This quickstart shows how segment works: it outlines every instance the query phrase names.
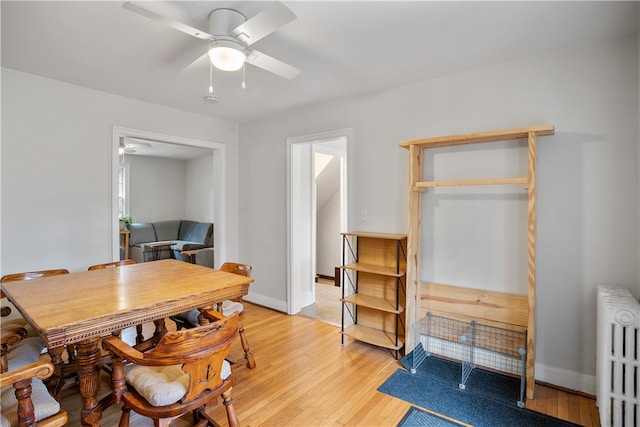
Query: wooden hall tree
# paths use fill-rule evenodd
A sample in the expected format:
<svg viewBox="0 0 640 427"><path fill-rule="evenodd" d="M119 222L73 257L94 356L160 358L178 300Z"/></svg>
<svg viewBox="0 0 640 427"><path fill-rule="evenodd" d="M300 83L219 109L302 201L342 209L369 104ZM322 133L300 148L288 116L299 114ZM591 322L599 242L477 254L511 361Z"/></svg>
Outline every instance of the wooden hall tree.
<svg viewBox="0 0 640 427"><path fill-rule="evenodd" d="M401 143L401 147L408 149L410 154L408 217L406 289L407 294L405 344L406 352L410 352L416 342L415 331L410 327L422 318L427 311L435 311L450 317L484 321L509 329L527 329L526 366L526 397L533 399L535 380L535 336L536 281L535 258L536 230L536 183L537 137L555 134L553 125L536 126L415 140ZM421 208L421 195L430 188L448 186L507 185L510 184L526 185L527 192L527 296L522 296L490 291L481 291L453 286L421 282L421 252L420 248L422 215ZM506 140L513 140L526 138L528 142L528 176L508 178L490 178L440 181L423 181L423 153L424 149Z"/></svg>

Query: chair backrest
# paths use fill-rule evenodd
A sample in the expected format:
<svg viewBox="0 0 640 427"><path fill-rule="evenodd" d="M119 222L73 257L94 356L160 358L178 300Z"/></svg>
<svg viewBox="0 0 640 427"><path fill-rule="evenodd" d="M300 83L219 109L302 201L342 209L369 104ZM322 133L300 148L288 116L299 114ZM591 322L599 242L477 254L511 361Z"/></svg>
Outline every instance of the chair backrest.
<svg viewBox="0 0 640 427"><path fill-rule="evenodd" d="M65 269L53 269L51 270L45 270L25 272L6 275L0 278L0 283L12 282L17 281L34 279L44 277L54 276L64 274L69 274L69 271Z"/></svg>
<svg viewBox="0 0 640 427"><path fill-rule="evenodd" d="M252 268L250 265L231 262L225 262L220 268L219 270L236 274L248 277L251 277L252 273Z"/></svg>
<svg viewBox="0 0 640 427"><path fill-rule="evenodd" d="M49 270L45 270L25 272L11 274L0 277L0 283L13 282L15 281L28 280L44 277L54 276L64 274L69 274L69 271L65 269L53 269ZM0 297L5 298L4 292L0 290Z"/></svg>
<svg viewBox="0 0 640 427"><path fill-rule="evenodd" d="M141 358L129 358L122 354L118 355L139 365L150 366L161 366L182 365L183 371L189 375L189 386L186 394L181 400L187 402L199 396L206 390L212 390L220 386L224 380L220 375L223 363L229 352L231 344L238 333L238 313L221 319L219 314L211 310L205 310L202 315L210 319L220 319L214 322L195 328L172 332L168 332L160 339L155 347L143 353ZM105 339L106 347L113 348L108 342L119 339L114 337Z"/></svg>
<svg viewBox="0 0 640 427"><path fill-rule="evenodd" d="M0 335L0 373L5 373L8 369L8 362L7 355L9 346L15 346L21 342L21 340L27 336L27 330L21 326L14 325L10 327L2 328Z"/></svg>
<svg viewBox="0 0 640 427"><path fill-rule="evenodd" d="M136 261L132 259L125 259L127 260L122 260L108 263L100 264L93 265L88 268L89 271L93 270L109 268L115 268L120 266L127 265L136 264Z"/></svg>

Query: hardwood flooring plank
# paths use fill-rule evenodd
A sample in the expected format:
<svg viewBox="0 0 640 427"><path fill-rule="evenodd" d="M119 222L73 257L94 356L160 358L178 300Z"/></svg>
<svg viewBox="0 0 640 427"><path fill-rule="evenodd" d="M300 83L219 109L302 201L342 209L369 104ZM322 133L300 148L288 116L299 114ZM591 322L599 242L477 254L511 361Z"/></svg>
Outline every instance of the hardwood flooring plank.
<svg viewBox="0 0 640 427"><path fill-rule="evenodd" d="M579 424L581 423L580 417L580 413L579 396L572 394L568 394L568 410L569 416L567 420L574 423Z"/></svg>
<svg viewBox="0 0 640 427"><path fill-rule="evenodd" d="M565 420L569 419L568 396L566 391L558 391L557 398L557 417Z"/></svg>
<svg viewBox="0 0 640 427"><path fill-rule="evenodd" d="M549 388L547 393L546 400L546 409L544 412L547 414L557 418L558 416L558 389Z"/></svg>
<svg viewBox="0 0 640 427"><path fill-rule="evenodd" d="M579 398L580 416L580 424L586 427L590 427L594 426L592 420L590 403L588 399L584 397L580 396ZM598 426L599 424L594 425Z"/></svg>

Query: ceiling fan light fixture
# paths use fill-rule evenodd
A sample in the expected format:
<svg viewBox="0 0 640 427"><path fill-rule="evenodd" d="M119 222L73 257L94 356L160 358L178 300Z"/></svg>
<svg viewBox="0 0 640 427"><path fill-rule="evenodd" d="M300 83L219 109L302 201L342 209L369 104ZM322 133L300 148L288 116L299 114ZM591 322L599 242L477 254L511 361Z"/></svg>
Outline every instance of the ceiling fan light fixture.
<svg viewBox="0 0 640 427"><path fill-rule="evenodd" d="M246 56L244 47L241 43L231 40L216 40L210 43L208 54L213 65L217 68L224 71L235 71L241 68L245 62Z"/></svg>

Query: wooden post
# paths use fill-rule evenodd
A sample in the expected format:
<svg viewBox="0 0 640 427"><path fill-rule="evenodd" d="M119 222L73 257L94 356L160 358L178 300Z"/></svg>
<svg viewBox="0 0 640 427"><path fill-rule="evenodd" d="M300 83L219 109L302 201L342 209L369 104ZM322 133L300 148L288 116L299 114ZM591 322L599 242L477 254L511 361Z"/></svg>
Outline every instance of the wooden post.
<svg viewBox="0 0 640 427"><path fill-rule="evenodd" d="M532 399L534 395L535 383L536 302L536 270L535 266L536 236L536 184L537 136L553 135L555 130L553 125L537 125L527 127L430 138L403 142L399 145L410 150L410 172L409 205L407 281L407 339L406 350L410 351L414 344L413 323L419 320L423 296L420 280L420 263L421 213L420 192L432 187L448 186L524 184L528 185L527 250L528 273L527 280L528 291L527 300L527 354L526 358L527 398ZM421 156L422 149L480 143L493 141L519 139L528 137L528 175L524 177L474 179L439 181L418 181L422 175Z"/></svg>
<svg viewBox="0 0 640 427"><path fill-rule="evenodd" d="M412 325L420 320L421 282L420 273L420 250L421 228L422 217L421 216L421 192L416 189L416 183L420 181L422 177L422 147L416 146L409 146L410 161L409 178L409 190L408 195L409 201L408 212L407 264L406 279L406 295L405 340L405 354L408 354L413 349L415 341L414 332Z"/></svg>
<svg viewBox="0 0 640 427"><path fill-rule="evenodd" d="M527 227L528 233L527 239L528 245L528 317L526 371L527 380L526 393L528 399L534 399L535 381L535 352L536 330L536 270L535 266L536 244L536 174L537 152L537 137L536 132L529 132L528 139L528 223Z"/></svg>

